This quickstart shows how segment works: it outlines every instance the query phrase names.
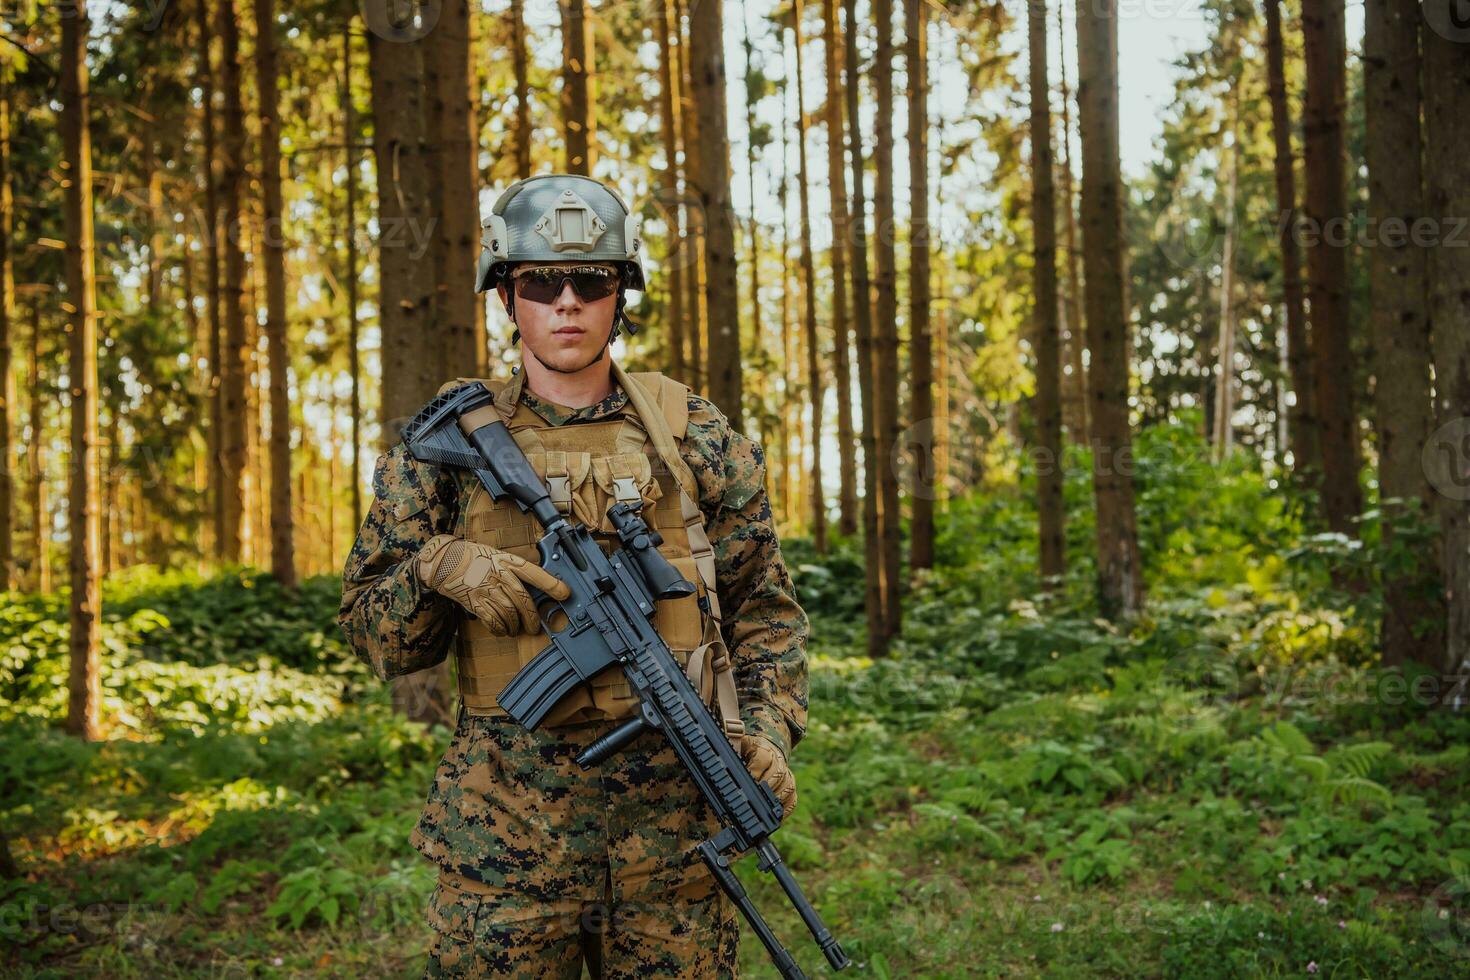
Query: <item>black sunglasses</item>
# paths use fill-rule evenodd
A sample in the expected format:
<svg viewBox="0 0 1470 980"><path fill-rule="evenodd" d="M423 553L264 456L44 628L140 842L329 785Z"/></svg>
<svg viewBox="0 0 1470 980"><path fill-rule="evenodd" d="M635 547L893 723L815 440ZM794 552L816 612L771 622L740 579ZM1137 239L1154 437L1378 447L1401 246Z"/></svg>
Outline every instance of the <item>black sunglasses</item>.
<svg viewBox="0 0 1470 980"><path fill-rule="evenodd" d="M570 282L575 293L585 302L595 302L616 293L622 279L618 271L598 266L565 267L544 266L516 270L512 275L515 297L541 304L551 304L560 293L565 283Z"/></svg>

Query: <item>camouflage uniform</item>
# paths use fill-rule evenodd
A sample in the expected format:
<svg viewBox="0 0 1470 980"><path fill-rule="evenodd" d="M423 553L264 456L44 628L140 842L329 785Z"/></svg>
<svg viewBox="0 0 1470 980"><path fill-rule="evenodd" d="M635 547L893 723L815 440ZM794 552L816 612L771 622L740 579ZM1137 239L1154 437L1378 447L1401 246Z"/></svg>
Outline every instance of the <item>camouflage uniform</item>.
<svg viewBox="0 0 1470 980"><path fill-rule="evenodd" d="M508 720L461 713L453 740L439 766L412 844L442 869L428 915L437 932L428 972L443 976L579 976L584 933L601 936L602 976L734 976L738 916L693 850L719 827L664 741L647 736L592 772L582 773L571 758L607 727L603 724L570 725L533 733ZM718 591L746 729L768 737L787 754L804 733L807 707L806 621L781 556L764 484L765 466L759 445L735 431L710 401L689 395L689 428L679 452L695 474L704 521L715 550ZM357 655L382 679L424 669L445 660L454 634L458 605L419 583L410 558L436 533L458 533L457 516L470 484L466 474L417 462L399 444L379 458L374 481L375 498L346 565L340 621ZM633 410L617 384L608 398L575 411L549 403L523 388L521 401L553 426L608 419Z"/></svg>

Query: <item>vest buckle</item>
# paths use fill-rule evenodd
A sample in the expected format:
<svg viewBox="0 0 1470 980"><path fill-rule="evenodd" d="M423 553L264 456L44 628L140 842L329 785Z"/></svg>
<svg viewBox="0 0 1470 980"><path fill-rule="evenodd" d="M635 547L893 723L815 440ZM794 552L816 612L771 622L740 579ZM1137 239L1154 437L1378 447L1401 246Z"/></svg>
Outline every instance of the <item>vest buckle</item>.
<svg viewBox="0 0 1470 980"><path fill-rule="evenodd" d="M567 514L571 513L571 501L570 480L568 475L548 475L546 479L549 496L560 513Z"/></svg>
<svg viewBox="0 0 1470 980"><path fill-rule="evenodd" d="M614 494L617 501L635 508L641 506L642 497L637 488L635 481L632 477L617 477L613 479Z"/></svg>

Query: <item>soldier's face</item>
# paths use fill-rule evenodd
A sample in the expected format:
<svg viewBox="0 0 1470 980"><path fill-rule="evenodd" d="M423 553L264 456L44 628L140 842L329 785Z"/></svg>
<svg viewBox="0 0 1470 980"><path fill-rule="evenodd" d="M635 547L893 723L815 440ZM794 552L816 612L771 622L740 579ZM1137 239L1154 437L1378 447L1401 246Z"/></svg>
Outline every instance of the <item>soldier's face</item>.
<svg viewBox="0 0 1470 980"><path fill-rule="evenodd" d="M616 292L597 300L583 300L568 280L548 303L527 299L518 292L514 303L515 321L527 349L544 364L562 372L575 372L593 363L606 344L616 309ZM587 262L540 262L537 266L586 267ZM506 287L501 283L499 290L502 301L506 300ZM606 266L616 273L616 267Z"/></svg>

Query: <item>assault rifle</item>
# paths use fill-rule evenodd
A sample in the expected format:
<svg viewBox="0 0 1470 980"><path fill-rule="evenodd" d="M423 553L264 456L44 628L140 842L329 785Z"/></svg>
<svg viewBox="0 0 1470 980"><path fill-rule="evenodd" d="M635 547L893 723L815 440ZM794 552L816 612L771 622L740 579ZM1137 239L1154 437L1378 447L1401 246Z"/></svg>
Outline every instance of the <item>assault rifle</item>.
<svg viewBox="0 0 1470 980"><path fill-rule="evenodd" d="M421 461L471 470L496 502L509 498L524 512L530 512L545 532L538 542L541 566L568 585L571 595L560 602L529 586L550 642L497 696L497 703L517 722L534 730L564 694L606 669L621 668L640 702L638 714L583 750L574 760L584 769L597 765L651 729L664 735L722 826L720 833L698 845L698 854L759 937L784 978L799 980L805 976L758 912L730 865L752 848L758 854L758 869L774 874L833 968L842 971L850 960L802 892L770 837L781 825L782 808L769 787L755 780L651 623L657 600L691 595L696 589L657 549L662 537L648 526L637 507L618 502L607 511L622 547L607 555L584 526L564 517L492 406L494 398L481 382L470 382L440 394L405 426L402 437L410 454Z"/></svg>

